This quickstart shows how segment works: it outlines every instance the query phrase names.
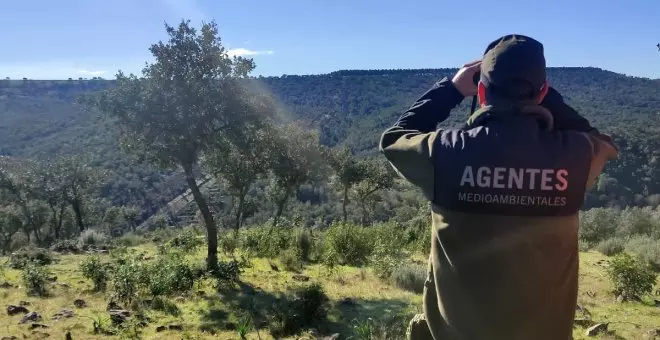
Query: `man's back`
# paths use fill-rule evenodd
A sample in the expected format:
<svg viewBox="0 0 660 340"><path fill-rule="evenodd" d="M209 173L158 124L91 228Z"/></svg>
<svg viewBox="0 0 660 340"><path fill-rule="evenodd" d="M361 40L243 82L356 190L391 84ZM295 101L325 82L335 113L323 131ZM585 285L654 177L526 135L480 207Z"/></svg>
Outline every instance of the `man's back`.
<svg viewBox="0 0 660 340"><path fill-rule="evenodd" d="M582 204L588 178L591 144L584 134L571 131L548 131L540 126L537 117L523 113L506 118L502 117L468 130L444 130L436 137L432 158L434 166L433 229L431 263L433 285L427 286L436 294L427 294L427 309L442 311L443 315L437 314L436 320L428 320L439 339L569 339L576 300L578 261L577 234L578 226L577 211Z"/></svg>
<svg viewBox="0 0 660 340"><path fill-rule="evenodd" d="M547 85L544 62L539 45L529 38L512 36L503 44L491 44L496 57L486 53L487 67L478 63L466 64L452 80L442 79L418 99L381 138L380 149L400 175L421 190L433 207L429 273L424 292L424 325L411 331L412 339L427 339L430 332L435 340L499 339L514 340L531 339L570 340L577 294L578 256L578 212L583 203L585 191L592 186L608 160L615 158L619 152L607 136L602 135L564 103L560 95ZM437 124L447 118L451 110L465 97L477 93L472 77L480 66L482 73L478 89L482 109L473 114L463 129L437 129ZM523 85L501 88L502 84L523 79ZM518 101L505 101L500 96L524 96ZM410 325L420 325L422 321L416 316Z"/></svg>

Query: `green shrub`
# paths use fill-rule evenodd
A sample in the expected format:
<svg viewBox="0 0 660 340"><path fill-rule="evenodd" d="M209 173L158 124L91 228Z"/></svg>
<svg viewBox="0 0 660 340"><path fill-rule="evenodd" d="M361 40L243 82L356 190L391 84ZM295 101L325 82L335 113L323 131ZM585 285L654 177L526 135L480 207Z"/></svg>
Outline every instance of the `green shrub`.
<svg viewBox="0 0 660 340"><path fill-rule="evenodd" d="M327 303L329 300L321 284L316 283L308 285L294 288L282 299L272 307L269 325L269 329L274 338L279 338L289 336L297 333L302 329L324 323L327 315Z"/></svg>
<svg viewBox="0 0 660 340"><path fill-rule="evenodd" d="M637 299L646 294L651 292L656 280L656 276L651 267L627 253L623 252L615 256L610 261L609 267L607 269L607 274L611 281L614 287L614 293L617 297L621 295L626 299Z"/></svg>
<svg viewBox="0 0 660 340"><path fill-rule="evenodd" d="M293 271L295 272L301 270L303 266L299 253L296 249L288 249L280 253L279 259L282 264L287 271Z"/></svg>
<svg viewBox="0 0 660 340"><path fill-rule="evenodd" d="M46 286L48 278L50 274L45 266L37 262L29 261L23 265L21 276L23 284L26 288L28 296L29 295L46 296L47 292Z"/></svg>
<svg viewBox="0 0 660 340"><path fill-rule="evenodd" d="M22 269L26 265L31 262L43 266L52 264L55 260L53 253L47 249L32 247L25 247L11 254L9 264L10 267L14 269Z"/></svg>
<svg viewBox="0 0 660 340"><path fill-rule="evenodd" d="M626 240L622 238L614 237L616 238L610 238L600 242L595 247L596 250L607 256L612 256L624 251L625 247Z"/></svg>
<svg viewBox="0 0 660 340"><path fill-rule="evenodd" d="M397 287L416 293L422 294L427 276L427 267L419 264L406 264L396 267L392 272L391 279Z"/></svg>
<svg viewBox="0 0 660 340"><path fill-rule="evenodd" d="M656 271L660 271L660 239L654 239L650 237L646 236L635 236L628 240L625 246L626 251L636 254L642 261L652 266Z"/></svg>
<svg viewBox="0 0 660 340"><path fill-rule="evenodd" d="M233 254L237 248L240 241L239 240L240 235L235 232L224 232L219 234L218 240L220 249L227 255Z"/></svg>
<svg viewBox="0 0 660 340"><path fill-rule="evenodd" d="M106 289L107 282L110 278L110 266L106 263L102 263L100 257L97 255L92 255L86 257L81 264L80 267L83 277L92 280L94 284L94 291L102 291Z"/></svg>
<svg viewBox="0 0 660 340"><path fill-rule="evenodd" d="M586 252L592 249L592 245L590 243L580 239L578 241L578 247L579 251L584 252Z"/></svg>
<svg viewBox="0 0 660 340"><path fill-rule="evenodd" d="M94 246L96 247L106 245L108 244L109 238L106 234L100 231L93 229L87 229L80 234L78 238L78 242L80 247L84 249L88 248L90 246Z"/></svg>
<svg viewBox="0 0 660 340"><path fill-rule="evenodd" d="M276 258L280 255L281 251L289 248L293 245L294 239L294 235L291 228L283 227L278 227L274 228L269 226L260 226L246 229L242 234L241 243L243 249L250 253L259 257L263 257L272 259Z"/></svg>
<svg viewBox="0 0 660 340"><path fill-rule="evenodd" d="M296 244L300 260L305 261L309 261L310 255L312 251L313 243L312 237L310 231L307 229L301 229L297 234L296 240Z"/></svg>
<svg viewBox="0 0 660 340"><path fill-rule="evenodd" d="M191 253L195 251L204 244L204 242L195 231L194 229L190 228L186 228L175 237L169 242L171 246L182 250L187 253Z"/></svg>
<svg viewBox="0 0 660 340"><path fill-rule="evenodd" d="M381 278L388 278L396 267L400 266L405 255L404 253L405 243L404 231L400 225L393 223L388 223L375 226L371 228L367 229L367 237L373 241L373 250L368 259L376 275Z"/></svg>
<svg viewBox="0 0 660 340"><path fill-rule="evenodd" d="M140 292L143 285L150 280L148 268L143 262L135 260L129 255L118 257L112 276L113 300L116 300L122 303L130 303L139 297Z"/></svg>
<svg viewBox="0 0 660 340"><path fill-rule="evenodd" d="M641 207L629 207L622 211L620 218L620 231L626 235L645 235L650 236L654 234L660 226L660 224L653 220L653 210L649 207L639 208Z"/></svg>
<svg viewBox="0 0 660 340"><path fill-rule="evenodd" d="M166 296L189 292L193 287L195 279L195 272L183 255L177 252L170 252L169 254L160 257L149 267L149 278L147 287L151 295L155 296L168 295Z"/></svg>
<svg viewBox="0 0 660 340"><path fill-rule="evenodd" d="M132 232L130 232L123 235L112 240L113 245L123 247L134 247L145 243L148 241L144 237Z"/></svg>
<svg viewBox="0 0 660 340"><path fill-rule="evenodd" d="M75 240L60 240L56 242L50 247L50 250L64 254L70 253L73 254L77 254L81 253L81 250L77 241Z"/></svg>
<svg viewBox="0 0 660 340"><path fill-rule="evenodd" d="M327 252L328 252L338 259L340 263L351 265L361 265L366 263L373 250L373 241L369 237L369 232L363 227L358 227L354 225L346 223L335 223L326 231L324 243Z"/></svg>
<svg viewBox="0 0 660 340"><path fill-rule="evenodd" d="M618 211L610 208L594 208L587 211L580 212L579 239L590 244L595 244L609 237L614 234L619 223L620 216Z"/></svg>

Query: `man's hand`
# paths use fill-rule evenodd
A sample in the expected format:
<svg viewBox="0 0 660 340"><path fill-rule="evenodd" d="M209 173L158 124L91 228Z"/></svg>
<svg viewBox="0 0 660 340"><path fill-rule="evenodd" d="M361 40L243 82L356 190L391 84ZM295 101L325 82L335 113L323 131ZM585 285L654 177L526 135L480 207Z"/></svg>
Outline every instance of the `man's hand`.
<svg viewBox="0 0 660 340"><path fill-rule="evenodd" d="M481 60L477 60L464 65L456 74L453 78L452 82L457 90L465 97L473 96L477 94L477 86L474 84L473 79L474 75L480 70Z"/></svg>

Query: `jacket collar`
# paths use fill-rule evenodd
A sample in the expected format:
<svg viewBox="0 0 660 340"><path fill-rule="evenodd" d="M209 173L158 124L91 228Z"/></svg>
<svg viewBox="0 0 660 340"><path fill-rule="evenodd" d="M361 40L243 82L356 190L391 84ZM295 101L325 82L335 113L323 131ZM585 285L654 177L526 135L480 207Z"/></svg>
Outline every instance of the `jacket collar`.
<svg viewBox="0 0 660 340"><path fill-rule="evenodd" d="M521 116L533 117L543 125L549 131L553 130L554 124L554 120L550 111L544 107L539 105L528 105L523 107L519 107L511 105L500 105L496 106L488 105L474 112L469 118L466 123L466 128L472 128L478 126L484 125L488 122L494 120L504 120L525 118Z"/></svg>

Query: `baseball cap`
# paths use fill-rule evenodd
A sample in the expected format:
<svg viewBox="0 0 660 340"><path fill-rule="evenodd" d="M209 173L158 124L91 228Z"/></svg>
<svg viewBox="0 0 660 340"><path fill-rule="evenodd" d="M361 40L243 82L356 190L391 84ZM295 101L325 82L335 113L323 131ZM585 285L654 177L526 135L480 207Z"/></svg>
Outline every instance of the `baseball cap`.
<svg viewBox="0 0 660 340"><path fill-rule="evenodd" d="M543 45L532 37L516 34L511 34L502 37L490 43L484 54L481 66L480 79L491 92L508 99L519 100L531 99L538 95L546 79L546 63Z"/></svg>

